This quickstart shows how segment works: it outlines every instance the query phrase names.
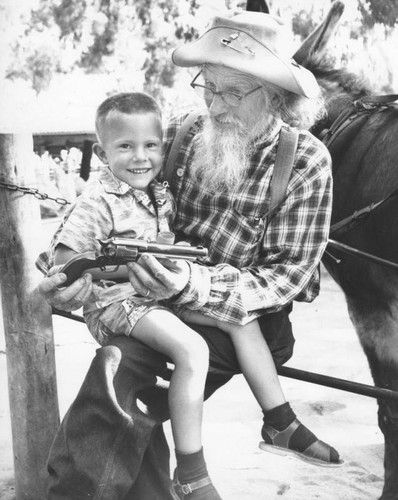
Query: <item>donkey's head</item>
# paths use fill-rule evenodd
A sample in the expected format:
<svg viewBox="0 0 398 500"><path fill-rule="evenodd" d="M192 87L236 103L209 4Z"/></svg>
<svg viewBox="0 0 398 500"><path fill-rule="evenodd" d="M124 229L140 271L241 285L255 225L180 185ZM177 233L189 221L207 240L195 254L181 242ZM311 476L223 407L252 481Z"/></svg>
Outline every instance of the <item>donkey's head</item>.
<svg viewBox="0 0 398 500"><path fill-rule="evenodd" d="M336 68L334 60L328 55L327 50L328 43L337 26L344 11L344 4L339 1L335 1L332 5L325 19L304 41L293 57L300 64L308 69L313 73L322 89L326 104L328 115L324 123L317 124L313 131L316 134L318 128L322 129L326 123L331 123L348 104L362 97L370 92L370 88L363 78L342 68Z"/></svg>
<svg viewBox="0 0 398 500"><path fill-rule="evenodd" d="M336 68L334 60L327 53L328 44L337 26L344 11L344 4L338 0L332 4L326 17L322 23L306 38L293 56L297 63L311 71L314 75L322 89L328 114L327 118L316 126L314 132L319 128L323 129L327 123L332 122L347 104L369 93L371 88L361 77L350 72L343 68ZM251 1L247 0L246 10L269 12L268 4L263 0Z"/></svg>

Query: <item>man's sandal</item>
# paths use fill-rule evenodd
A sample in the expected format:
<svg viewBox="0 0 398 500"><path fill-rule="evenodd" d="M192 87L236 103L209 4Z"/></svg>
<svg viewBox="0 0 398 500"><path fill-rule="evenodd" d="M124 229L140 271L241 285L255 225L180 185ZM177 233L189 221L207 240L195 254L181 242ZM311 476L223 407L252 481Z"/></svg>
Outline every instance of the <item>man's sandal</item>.
<svg viewBox="0 0 398 500"><path fill-rule="evenodd" d="M264 441L260 442L259 446L262 450L283 456L290 455L294 456L308 463L319 466L326 467L340 467L344 462L339 456L336 450L316 437L312 432L305 428L298 419L295 419L284 431L278 431L264 422L262 429L262 436ZM309 439L309 445L303 450L299 450L292 445L292 437L297 432L305 434Z"/></svg>
<svg viewBox="0 0 398 500"><path fill-rule="evenodd" d="M212 484L212 482L209 476L193 482L184 484L181 484L178 479L176 471L175 472L170 491L171 497L172 495L173 500L184 500L186 496L191 494L195 491Z"/></svg>

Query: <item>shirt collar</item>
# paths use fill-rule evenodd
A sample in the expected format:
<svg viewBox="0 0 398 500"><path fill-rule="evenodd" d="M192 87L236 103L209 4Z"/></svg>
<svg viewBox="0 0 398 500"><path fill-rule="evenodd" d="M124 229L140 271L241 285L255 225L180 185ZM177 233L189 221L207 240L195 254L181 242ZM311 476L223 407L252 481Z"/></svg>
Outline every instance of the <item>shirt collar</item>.
<svg viewBox="0 0 398 500"><path fill-rule="evenodd" d="M115 194L122 195L127 193L131 188L128 184L116 178L110 170L109 167L105 167L101 172L99 179L105 191L110 194Z"/></svg>
<svg viewBox="0 0 398 500"><path fill-rule="evenodd" d="M122 181L115 177L108 167L101 171L99 179L105 191L109 194L123 195L129 192L132 193L137 200L142 202L148 198L149 199L147 195L142 191L138 189L133 188L123 181ZM164 184L155 179L151 182L150 186L156 200L160 199L161 200L165 197L165 188Z"/></svg>

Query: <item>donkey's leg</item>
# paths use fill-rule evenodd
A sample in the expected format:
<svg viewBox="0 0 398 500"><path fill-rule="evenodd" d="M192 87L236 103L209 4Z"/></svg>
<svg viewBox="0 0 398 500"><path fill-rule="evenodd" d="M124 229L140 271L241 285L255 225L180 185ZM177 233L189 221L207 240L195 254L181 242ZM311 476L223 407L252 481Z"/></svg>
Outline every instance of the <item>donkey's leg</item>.
<svg viewBox="0 0 398 500"><path fill-rule="evenodd" d="M379 399L378 404L379 408L378 413L378 422L385 439L385 450L384 459L385 479L383 493L380 498L383 500L393 500L398 498L398 402L396 402ZM398 372L397 365L388 361L382 361L375 357L373 351L368 352L365 348L374 381L377 386L393 390L398 391Z"/></svg>
<svg viewBox="0 0 398 500"><path fill-rule="evenodd" d="M376 386L398 391L398 314L393 313L394 307L372 308L367 304L366 308L360 307L357 300L355 302L347 299L350 315L368 360L373 378ZM379 406L378 415L379 426L384 435L385 445L384 465L385 477L383 492L379 500L396 500L398 496L398 403L381 399L377 401Z"/></svg>
<svg viewBox="0 0 398 500"><path fill-rule="evenodd" d="M378 413L378 420L379 426L383 433L385 440L385 450L384 459L385 479L383 493L380 498L383 500L393 500L398 498L398 403L380 399L378 401L379 408ZM387 362L382 362L374 356L374 352L369 352L367 355L375 383L378 386L398 391L398 372L397 367Z"/></svg>
<svg viewBox="0 0 398 500"><path fill-rule="evenodd" d="M380 428L384 434L385 442L384 468L385 472L385 479L383 493L379 500L394 500L398 498L398 405L384 401L380 401L379 406L378 419ZM395 369L395 377L397 377L398 375L397 371Z"/></svg>

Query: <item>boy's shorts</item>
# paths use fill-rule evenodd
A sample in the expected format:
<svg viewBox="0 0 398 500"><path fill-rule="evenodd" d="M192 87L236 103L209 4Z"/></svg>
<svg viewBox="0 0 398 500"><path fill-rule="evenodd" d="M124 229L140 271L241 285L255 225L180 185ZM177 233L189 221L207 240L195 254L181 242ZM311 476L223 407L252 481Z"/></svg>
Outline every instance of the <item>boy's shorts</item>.
<svg viewBox="0 0 398 500"><path fill-rule="evenodd" d="M87 326L90 332L98 343L102 346L107 345L111 337L122 335L126 336L130 336L134 327L143 316L152 310L159 309L169 309L159 304L156 300L133 296L123 301L116 302L106 307L93 310L84 314L84 318Z"/></svg>

